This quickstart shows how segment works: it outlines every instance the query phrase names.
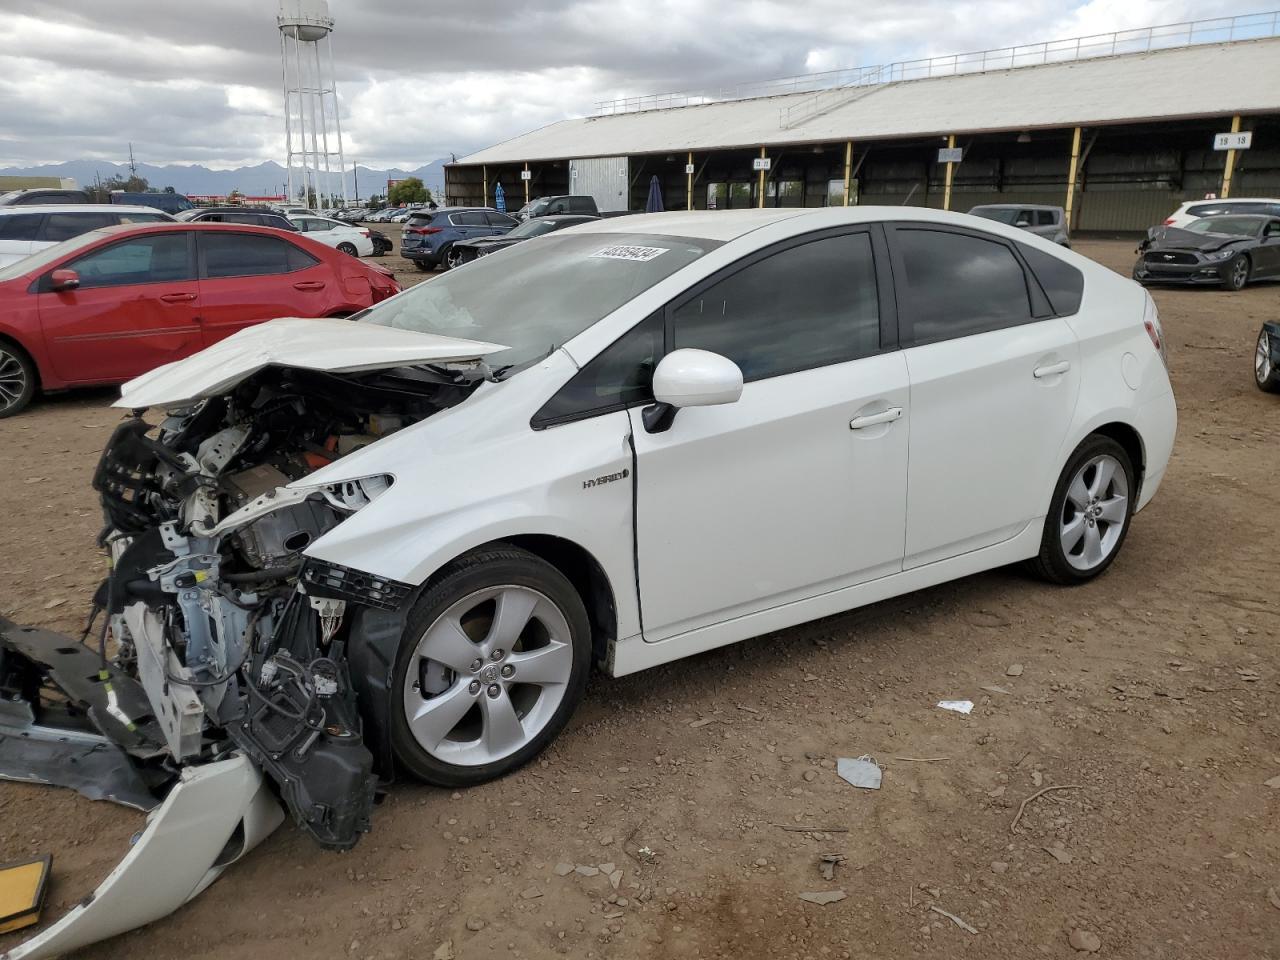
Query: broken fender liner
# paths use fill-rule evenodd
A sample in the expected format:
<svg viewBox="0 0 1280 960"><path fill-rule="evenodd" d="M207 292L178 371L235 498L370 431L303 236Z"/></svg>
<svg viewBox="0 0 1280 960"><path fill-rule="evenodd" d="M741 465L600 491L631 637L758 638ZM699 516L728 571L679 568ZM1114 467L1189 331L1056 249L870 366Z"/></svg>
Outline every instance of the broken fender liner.
<svg viewBox="0 0 1280 960"><path fill-rule="evenodd" d="M0 960L41 960L56 957L165 917L204 890L229 866L269 835L284 820L283 810L266 786L262 775L247 757L237 754L229 759L183 770L180 779L124 858L89 898L40 934L6 954Z"/></svg>

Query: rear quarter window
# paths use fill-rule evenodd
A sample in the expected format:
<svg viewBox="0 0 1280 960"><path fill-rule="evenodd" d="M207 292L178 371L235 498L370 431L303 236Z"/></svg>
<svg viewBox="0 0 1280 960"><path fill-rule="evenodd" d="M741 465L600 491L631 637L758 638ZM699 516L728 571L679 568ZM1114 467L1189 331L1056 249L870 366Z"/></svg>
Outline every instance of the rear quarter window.
<svg viewBox="0 0 1280 960"><path fill-rule="evenodd" d="M1079 312L1084 286L1083 274L1075 267L1052 255L1025 244L1018 243L1019 250L1050 302L1055 314L1063 317Z"/></svg>
<svg viewBox="0 0 1280 960"><path fill-rule="evenodd" d="M31 213L0 217L0 240L23 241L34 241L44 215L37 213Z"/></svg>

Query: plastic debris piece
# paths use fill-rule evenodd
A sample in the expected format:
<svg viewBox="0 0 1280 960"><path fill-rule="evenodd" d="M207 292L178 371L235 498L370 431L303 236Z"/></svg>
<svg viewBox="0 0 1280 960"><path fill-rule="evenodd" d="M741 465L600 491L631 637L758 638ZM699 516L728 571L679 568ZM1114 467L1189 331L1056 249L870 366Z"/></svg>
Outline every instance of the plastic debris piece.
<svg viewBox="0 0 1280 960"><path fill-rule="evenodd" d="M938 707L947 710L964 714L969 714L972 710L974 705L972 701L966 700L943 700L938 703Z"/></svg>
<svg viewBox="0 0 1280 960"><path fill-rule="evenodd" d="M837 758L837 772L840 777L855 787L877 790L881 787L882 771L872 757L865 755L856 759L846 758Z"/></svg>
<svg viewBox="0 0 1280 960"><path fill-rule="evenodd" d="M798 895L799 899L813 904L824 905L845 900L847 895L843 890L837 890L835 891L803 892Z"/></svg>

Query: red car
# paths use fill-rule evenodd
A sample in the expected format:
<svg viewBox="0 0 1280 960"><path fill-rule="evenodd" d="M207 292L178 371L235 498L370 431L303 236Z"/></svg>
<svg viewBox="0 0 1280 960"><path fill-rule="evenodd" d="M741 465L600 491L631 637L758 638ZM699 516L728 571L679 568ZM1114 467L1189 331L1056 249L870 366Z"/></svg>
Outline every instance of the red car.
<svg viewBox="0 0 1280 960"><path fill-rule="evenodd" d="M115 226L86 233L0 269L0 418L15 414L29 403L37 388L51 391L80 386L123 382L163 364L184 358L247 326L278 317L330 317L351 315L395 294L400 289L390 272L298 234L248 225L169 223Z"/></svg>

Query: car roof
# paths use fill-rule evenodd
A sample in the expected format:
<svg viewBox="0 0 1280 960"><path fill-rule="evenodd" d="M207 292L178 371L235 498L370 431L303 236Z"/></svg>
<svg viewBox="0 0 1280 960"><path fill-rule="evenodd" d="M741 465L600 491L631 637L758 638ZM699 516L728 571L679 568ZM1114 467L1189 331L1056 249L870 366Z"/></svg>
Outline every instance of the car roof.
<svg viewBox="0 0 1280 960"><path fill-rule="evenodd" d="M1276 215L1261 213L1235 213L1225 212L1218 214L1214 214L1198 219L1207 220L1226 219L1251 221L1270 221L1280 219Z"/></svg>
<svg viewBox="0 0 1280 960"><path fill-rule="evenodd" d="M1025 203L1001 203L997 204L980 204L971 209L1019 209L1060 211L1064 208L1058 206L1041 204Z"/></svg>
<svg viewBox="0 0 1280 960"><path fill-rule="evenodd" d="M471 212L499 212L494 207L471 206L441 206L434 209L428 208L409 209L408 208L400 210L400 212L408 212L415 215L432 215L442 213Z"/></svg>
<svg viewBox="0 0 1280 960"><path fill-rule="evenodd" d="M43 204L23 206L0 206L0 215L10 215L40 213L96 213L101 212L124 213L147 213L168 215L167 212L153 207L138 205L108 204Z"/></svg>
<svg viewBox="0 0 1280 960"><path fill-rule="evenodd" d="M1280 199L1275 198L1255 197L1228 197L1226 198L1204 199L1187 201L1182 204L1179 209L1185 209L1192 206L1197 206L1207 204L1244 203L1265 203L1280 204Z"/></svg>

